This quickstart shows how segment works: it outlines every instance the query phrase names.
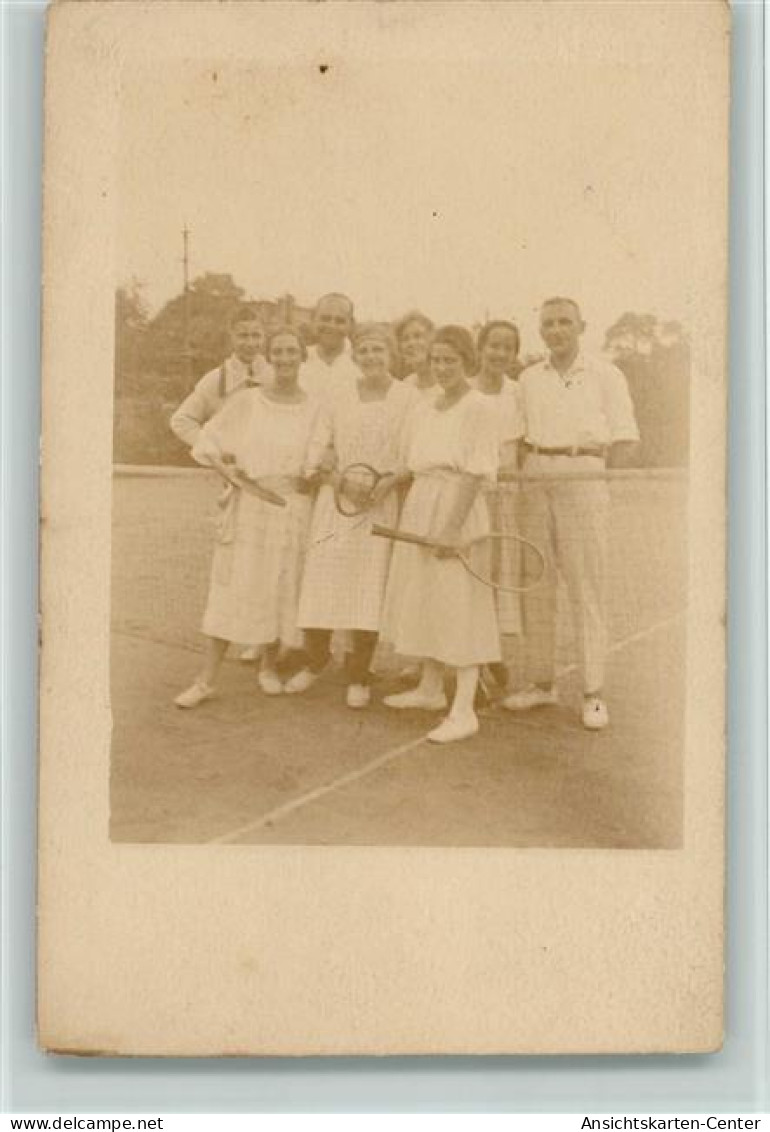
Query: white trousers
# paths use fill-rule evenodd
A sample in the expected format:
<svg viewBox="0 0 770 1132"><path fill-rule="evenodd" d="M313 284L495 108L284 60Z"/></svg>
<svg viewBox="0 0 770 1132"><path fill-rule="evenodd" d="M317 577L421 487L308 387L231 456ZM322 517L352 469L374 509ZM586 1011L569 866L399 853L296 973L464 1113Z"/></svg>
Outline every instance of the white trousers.
<svg viewBox="0 0 770 1132"><path fill-rule="evenodd" d="M603 687L608 636L605 609L609 522L609 490L606 480L569 481L569 474L604 471L604 459L588 456L558 456L530 453L525 462L525 472L565 475L564 482L540 484L526 482L520 495L519 520L520 534L542 550L546 560L545 573L539 585L523 596L522 675L526 683L551 684L555 677L557 587L559 576L564 580L573 624L584 692L597 692Z"/></svg>

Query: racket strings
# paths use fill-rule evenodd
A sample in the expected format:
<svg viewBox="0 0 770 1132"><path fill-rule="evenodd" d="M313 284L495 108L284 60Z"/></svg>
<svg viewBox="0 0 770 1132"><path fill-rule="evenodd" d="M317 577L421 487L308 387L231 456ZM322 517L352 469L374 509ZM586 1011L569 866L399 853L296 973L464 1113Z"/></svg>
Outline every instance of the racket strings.
<svg viewBox="0 0 770 1132"><path fill-rule="evenodd" d="M347 517L355 517L367 511L371 506L376 488L382 477L375 469L367 465L357 464L346 468L340 473L335 488L335 503L340 513Z"/></svg>

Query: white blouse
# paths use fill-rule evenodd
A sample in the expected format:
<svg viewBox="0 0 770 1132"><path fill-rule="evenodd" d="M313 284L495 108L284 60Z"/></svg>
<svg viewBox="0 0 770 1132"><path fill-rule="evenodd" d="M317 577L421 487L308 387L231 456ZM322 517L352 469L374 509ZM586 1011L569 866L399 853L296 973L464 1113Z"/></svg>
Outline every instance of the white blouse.
<svg viewBox="0 0 770 1132"><path fill-rule="evenodd" d="M472 389L449 409L440 410L433 402L423 401L412 414L403 455L405 467L415 474L446 470L475 475L494 481L498 467L498 434L493 400Z"/></svg>
<svg viewBox="0 0 770 1132"><path fill-rule="evenodd" d="M250 478L281 475L298 476L302 474L310 442L321 408L317 400L309 397L298 403L280 403L267 398L260 389L248 389L235 394L203 428L192 450L192 455L199 463L207 464L210 457L220 460L225 453L234 456L237 468Z"/></svg>

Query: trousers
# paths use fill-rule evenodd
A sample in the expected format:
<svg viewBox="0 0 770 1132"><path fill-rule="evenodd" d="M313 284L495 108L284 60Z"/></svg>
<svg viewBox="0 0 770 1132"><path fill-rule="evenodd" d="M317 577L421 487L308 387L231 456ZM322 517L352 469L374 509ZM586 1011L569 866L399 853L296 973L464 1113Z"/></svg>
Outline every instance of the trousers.
<svg viewBox="0 0 770 1132"><path fill-rule="evenodd" d="M545 557L545 572L539 584L523 595L523 633L519 640L521 672L526 682L547 685L554 682L557 617L557 588L560 577L565 585L577 650L577 660L586 694L603 688L608 640L606 606L606 589L610 508L609 489L606 480L569 480L573 473L603 473L604 459L590 456L553 456L531 453L526 459L524 472L565 476L561 483L525 483L519 498L519 528L521 535L539 548Z"/></svg>

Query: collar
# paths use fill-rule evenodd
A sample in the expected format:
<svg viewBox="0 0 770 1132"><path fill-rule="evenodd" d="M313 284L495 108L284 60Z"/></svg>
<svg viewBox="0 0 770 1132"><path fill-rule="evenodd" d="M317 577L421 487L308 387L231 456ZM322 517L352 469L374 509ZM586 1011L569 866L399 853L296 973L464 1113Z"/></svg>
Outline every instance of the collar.
<svg viewBox="0 0 770 1132"><path fill-rule="evenodd" d="M550 355L545 359L544 368L551 371L557 375L560 379L566 383L568 378L576 375L584 371L586 367L585 357L581 348L569 368L562 375L552 363Z"/></svg>
<svg viewBox="0 0 770 1132"><path fill-rule="evenodd" d="M342 351L329 363L320 355L317 343L310 348L309 355L329 368L332 368L343 360L346 360L350 358L352 350L350 341L346 337Z"/></svg>
<svg viewBox="0 0 770 1132"><path fill-rule="evenodd" d="M261 385L260 376L263 366L263 360L260 355L256 355L251 364L252 368L251 376L247 372L247 363L244 363L236 354L232 354L228 360L230 367L234 369L237 375L248 385L252 385L256 386Z"/></svg>

